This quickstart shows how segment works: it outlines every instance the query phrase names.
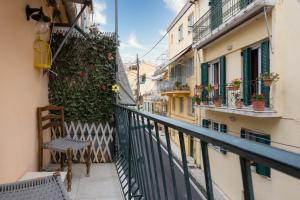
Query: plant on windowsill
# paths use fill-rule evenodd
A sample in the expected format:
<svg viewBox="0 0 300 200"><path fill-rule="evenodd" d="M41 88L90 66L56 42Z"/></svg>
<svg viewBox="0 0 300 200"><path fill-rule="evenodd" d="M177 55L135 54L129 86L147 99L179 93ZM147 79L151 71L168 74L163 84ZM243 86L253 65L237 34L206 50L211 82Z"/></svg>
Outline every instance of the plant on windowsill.
<svg viewBox="0 0 300 200"><path fill-rule="evenodd" d="M217 107L221 107L221 100L219 95L217 94L213 96L213 102L216 108Z"/></svg>
<svg viewBox="0 0 300 200"><path fill-rule="evenodd" d="M237 79L233 79L228 85L227 83L227 89L230 90L239 90L240 89L241 81L243 79L239 78L241 79L235 78Z"/></svg>
<svg viewBox="0 0 300 200"><path fill-rule="evenodd" d="M266 87L270 87L271 86L273 82L277 82L279 79L279 74L274 72L264 72L266 73L261 73L259 77L258 76L258 80L262 80L264 84Z"/></svg>
<svg viewBox="0 0 300 200"><path fill-rule="evenodd" d="M213 89L213 86L210 84L208 84L205 88L205 89L208 93L209 95Z"/></svg>
<svg viewBox="0 0 300 200"><path fill-rule="evenodd" d="M241 93L239 92L234 94L235 101L235 105L237 109L241 109L243 106L243 100L241 96Z"/></svg>
<svg viewBox="0 0 300 200"><path fill-rule="evenodd" d="M185 84L181 86L181 89L184 90L190 90L190 86L189 88L188 84Z"/></svg>
<svg viewBox="0 0 300 200"><path fill-rule="evenodd" d="M264 111L265 109L265 98L263 94L253 94L251 100L252 98L252 107L254 111Z"/></svg>
<svg viewBox="0 0 300 200"><path fill-rule="evenodd" d="M209 98L207 97L202 97L200 98L203 105L206 106L209 104Z"/></svg>
<svg viewBox="0 0 300 200"><path fill-rule="evenodd" d="M175 90L180 90L181 88L181 82L177 81L176 81L174 85L175 85L175 89L174 87Z"/></svg>
<svg viewBox="0 0 300 200"><path fill-rule="evenodd" d="M199 96L197 95L196 94L193 98L193 100L195 103L195 105L200 105L201 104L201 100Z"/></svg>

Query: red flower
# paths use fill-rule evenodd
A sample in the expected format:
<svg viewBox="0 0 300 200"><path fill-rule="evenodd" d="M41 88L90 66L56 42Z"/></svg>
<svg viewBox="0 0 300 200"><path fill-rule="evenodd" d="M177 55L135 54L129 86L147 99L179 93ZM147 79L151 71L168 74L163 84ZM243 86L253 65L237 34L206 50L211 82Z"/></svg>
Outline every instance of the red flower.
<svg viewBox="0 0 300 200"><path fill-rule="evenodd" d="M106 90L107 92L107 86L105 85L101 85L101 90L105 92Z"/></svg>
<svg viewBox="0 0 300 200"><path fill-rule="evenodd" d="M113 60L114 58L112 55L112 53L108 53L107 57L109 61Z"/></svg>
<svg viewBox="0 0 300 200"><path fill-rule="evenodd" d="M81 78L83 78L87 76L87 73L85 72L80 72L80 74L79 74Z"/></svg>

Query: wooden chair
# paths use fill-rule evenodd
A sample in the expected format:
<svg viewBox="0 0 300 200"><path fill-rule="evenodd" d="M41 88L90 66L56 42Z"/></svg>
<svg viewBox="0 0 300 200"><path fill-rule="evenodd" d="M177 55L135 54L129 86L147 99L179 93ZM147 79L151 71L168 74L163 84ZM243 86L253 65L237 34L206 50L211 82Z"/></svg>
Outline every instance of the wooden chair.
<svg viewBox="0 0 300 200"><path fill-rule="evenodd" d="M86 166L87 172L87 176L91 175L90 174L91 158L91 142L89 141L75 140L65 136L64 121L64 107L60 106L48 105L50 106L40 107L37 109L38 127L38 158L39 164L38 162L39 171L43 171L43 150L48 149L52 151L60 152L60 164L61 170L63 170L65 161L67 158L67 182L68 186L67 191L71 191L72 175L72 171L73 151L82 149L87 148ZM44 142L44 134L49 133L50 131L52 140L48 142Z"/></svg>

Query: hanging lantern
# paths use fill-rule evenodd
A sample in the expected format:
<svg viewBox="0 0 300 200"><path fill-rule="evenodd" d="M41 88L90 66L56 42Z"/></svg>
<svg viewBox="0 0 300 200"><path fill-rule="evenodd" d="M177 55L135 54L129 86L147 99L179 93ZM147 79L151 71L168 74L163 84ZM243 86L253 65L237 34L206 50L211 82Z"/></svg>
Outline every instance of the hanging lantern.
<svg viewBox="0 0 300 200"><path fill-rule="evenodd" d="M34 65L36 68L45 69L49 69L51 68L52 60L52 54L50 45L39 37L35 40L34 45Z"/></svg>

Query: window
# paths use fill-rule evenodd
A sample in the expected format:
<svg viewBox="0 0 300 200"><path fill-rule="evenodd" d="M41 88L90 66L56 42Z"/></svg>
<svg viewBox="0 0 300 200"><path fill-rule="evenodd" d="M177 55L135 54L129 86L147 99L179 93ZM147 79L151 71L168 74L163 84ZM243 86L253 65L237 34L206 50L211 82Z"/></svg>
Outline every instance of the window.
<svg viewBox="0 0 300 200"><path fill-rule="evenodd" d="M179 42L183 40L183 25L180 25L178 29L178 38Z"/></svg>
<svg viewBox="0 0 300 200"><path fill-rule="evenodd" d="M184 97L180 97L180 112L183 113L184 111Z"/></svg>
<svg viewBox="0 0 300 200"><path fill-rule="evenodd" d="M203 119L202 122L202 127L206 128L222 133L227 133L227 125L225 124L220 123L211 121L212 120ZM227 150L221 147L212 145L211 143L210 145L211 147L216 150L224 154L227 154Z"/></svg>
<svg viewBox="0 0 300 200"><path fill-rule="evenodd" d="M188 34L192 32L194 23L194 14L193 13L189 15L188 18Z"/></svg>
<svg viewBox="0 0 300 200"><path fill-rule="evenodd" d="M194 115L195 111L194 106L194 101L192 97L189 97L188 100L188 114L190 115Z"/></svg>
<svg viewBox="0 0 300 200"><path fill-rule="evenodd" d="M146 74L142 74L144 75L141 75L140 80L140 84L145 84L146 80Z"/></svg>
<svg viewBox="0 0 300 200"><path fill-rule="evenodd" d="M173 111L176 111L176 99L177 98L173 97L172 102Z"/></svg>
<svg viewBox="0 0 300 200"><path fill-rule="evenodd" d="M189 60L188 58L187 65L187 76L189 77L194 75L194 58L190 58Z"/></svg>
<svg viewBox="0 0 300 200"><path fill-rule="evenodd" d="M173 34L171 34L170 39L170 43L173 44Z"/></svg>
<svg viewBox="0 0 300 200"><path fill-rule="evenodd" d="M215 63L209 65L208 74L209 72L209 84L213 85L211 86L218 85L220 86L220 73L219 62L215 62ZM219 88L216 90L211 91L212 94L210 95L217 95L221 94L219 92Z"/></svg>
<svg viewBox="0 0 300 200"><path fill-rule="evenodd" d="M269 45L269 41L264 41L260 44L244 49L242 53L243 59L243 96L244 104L246 105L250 105L251 103L251 95L256 94L262 94L265 96L265 100L266 106L269 106L269 99L270 89L269 87L265 87L260 81L257 81L257 79L261 73L266 73L270 72L270 63L269 56L270 58L269 52L270 54Z"/></svg>
<svg viewBox="0 0 300 200"><path fill-rule="evenodd" d="M251 131L243 129L241 131L241 138L243 138L249 140L254 141L268 145L270 145L270 135L269 135L258 133ZM258 163L255 163L253 160L250 164L256 168L256 173L264 176L271 177L271 173L270 168Z"/></svg>

